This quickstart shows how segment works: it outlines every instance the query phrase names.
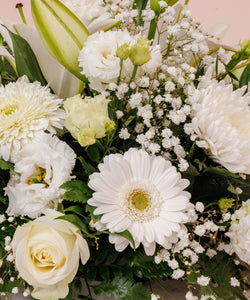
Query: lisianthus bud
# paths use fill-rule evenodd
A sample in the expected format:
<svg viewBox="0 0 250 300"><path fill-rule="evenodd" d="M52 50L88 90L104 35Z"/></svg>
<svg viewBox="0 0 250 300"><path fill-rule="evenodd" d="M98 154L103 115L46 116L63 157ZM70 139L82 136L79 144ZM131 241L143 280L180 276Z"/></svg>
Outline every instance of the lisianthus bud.
<svg viewBox="0 0 250 300"><path fill-rule="evenodd" d="M118 57L123 60L127 59L129 57L130 53L130 46L126 43L124 43L124 44L117 48L116 55Z"/></svg>
<svg viewBox="0 0 250 300"><path fill-rule="evenodd" d="M116 126L115 127L115 122L112 120L110 120L110 121L106 123L105 128L106 132L110 132L114 130Z"/></svg>
<svg viewBox="0 0 250 300"><path fill-rule="evenodd" d="M148 39L144 37L140 37L139 39L138 37L137 43L132 46L130 50L130 55L129 57L133 64L137 66L140 66L148 62L151 58L150 51L149 47L151 43Z"/></svg>
<svg viewBox="0 0 250 300"><path fill-rule="evenodd" d="M111 121L108 115L108 105L109 99L107 99L102 95L98 95L94 97L86 97L83 99L78 95L67 99L64 104L64 107L67 113L66 121L65 122L65 126L70 132L75 139L77 139L81 146L85 147L95 143L97 138L101 138L105 137L106 131L106 124Z"/></svg>
<svg viewBox="0 0 250 300"><path fill-rule="evenodd" d="M221 198L218 202L219 208L222 210L228 209L232 207L234 200L235 199L229 198Z"/></svg>

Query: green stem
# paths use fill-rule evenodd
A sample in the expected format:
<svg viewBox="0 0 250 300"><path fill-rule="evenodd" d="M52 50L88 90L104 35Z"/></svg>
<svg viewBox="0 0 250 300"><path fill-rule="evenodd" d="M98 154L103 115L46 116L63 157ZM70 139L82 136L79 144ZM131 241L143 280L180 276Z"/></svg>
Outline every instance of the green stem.
<svg viewBox="0 0 250 300"><path fill-rule="evenodd" d="M150 25L150 26L148 34L148 40L153 40L154 38L157 26L157 19L155 18L151 20Z"/></svg>
<svg viewBox="0 0 250 300"><path fill-rule="evenodd" d="M117 81L117 85L119 85L121 77L122 70L123 64L123 59L120 59L120 71L119 76Z"/></svg>
<svg viewBox="0 0 250 300"><path fill-rule="evenodd" d="M190 0L186 0L184 4L184 5L188 5L189 1Z"/></svg>
<svg viewBox="0 0 250 300"><path fill-rule="evenodd" d="M26 24L27 24L27 22L24 15L23 10L23 4L22 3L18 3L17 5L16 3L16 7L18 10L23 23Z"/></svg>
<svg viewBox="0 0 250 300"><path fill-rule="evenodd" d="M131 79L130 80L130 84L131 82L135 77L138 67L138 65L134 65L134 67Z"/></svg>
<svg viewBox="0 0 250 300"><path fill-rule="evenodd" d="M90 287L88 283L87 279L85 279L85 282L88 290L89 296L90 299L93 300Z"/></svg>

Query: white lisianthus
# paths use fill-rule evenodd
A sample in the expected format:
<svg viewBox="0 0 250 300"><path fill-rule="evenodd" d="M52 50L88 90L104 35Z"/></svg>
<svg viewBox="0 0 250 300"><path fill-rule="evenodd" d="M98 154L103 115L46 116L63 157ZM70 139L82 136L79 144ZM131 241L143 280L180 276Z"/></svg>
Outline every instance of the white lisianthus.
<svg viewBox="0 0 250 300"><path fill-rule="evenodd" d="M55 300L66 297L69 291L68 285L74 278L77 272L79 264L79 257L81 258L82 264L86 263L90 255L88 245L86 241L82 236L79 229L74 225L67 221L55 218L62 216L64 214L51 210L45 210L45 215L18 227L15 232L12 243L13 252L15 260L15 265L20 275L26 282L34 287L34 289L31 294L34 298L42 300Z"/></svg>
<svg viewBox="0 0 250 300"><path fill-rule="evenodd" d="M7 211L8 215L20 216L19 215L35 218L41 214L45 208L56 208L59 201L60 203L64 190L59 187L65 182L72 179L71 173L74 166L76 156L73 150L64 142L59 140L56 136L52 136L44 133L40 133L28 144L23 147L16 157L15 166L15 172L13 172L6 188L5 189L5 193L9 199L9 205Z"/></svg>
<svg viewBox="0 0 250 300"><path fill-rule="evenodd" d="M14 83L8 83L5 87L1 86L0 89L0 156L5 160L14 160L16 153L20 150L23 145L28 143L38 131L48 131L52 133L56 133L56 129L62 129L65 121L65 112L60 107L62 100L51 94L49 88L41 86L39 82L30 83L26 76L23 76Z"/></svg>
<svg viewBox="0 0 250 300"><path fill-rule="evenodd" d="M211 80L211 68L201 81L193 97L192 102L193 116L192 125L195 132L198 136L198 141L196 142L199 147L204 148L207 154L215 161L220 164L233 173L243 173L250 174L250 156L249 152L250 130L250 94L243 95L245 88L240 89L233 91L233 86L230 84L227 85L222 81Z"/></svg>
<svg viewBox="0 0 250 300"><path fill-rule="evenodd" d="M242 203L242 205L240 209L236 210L232 218L232 220L233 220L228 233L225 234L230 237L230 245L233 249L234 251L241 260L249 265L250 265L250 200L246 200L248 201Z"/></svg>
<svg viewBox="0 0 250 300"><path fill-rule="evenodd" d="M66 100L64 104L64 107L67 113L65 124L65 126L76 140L84 147L95 143L97 139L105 137L106 133L106 128L107 124L111 121L108 114L108 104L110 100L106 98L102 95L98 95L93 98L89 97L81 98L79 94L73 97Z"/></svg>
<svg viewBox="0 0 250 300"><path fill-rule="evenodd" d="M89 186L94 192L92 198L88 200L88 204L97 207L94 211L94 215L102 215L98 227L103 228L102 224L112 233L118 233L126 230L130 231L134 239L136 248L141 243L143 244L146 254L150 256L154 254L157 243L168 249L178 241L178 232L184 227L184 223L189 221L186 212L188 209L190 194L183 190L188 186L189 182L187 179L183 179L170 162L161 157L150 155L145 151L131 148L124 155L118 154L112 154L104 158L104 163L99 165L100 173L93 173L90 177ZM114 244L117 251L122 251L129 245L129 241L120 235L112 234L109 237L109 241Z"/></svg>
<svg viewBox="0 0 250 300"><path fill-rule="evenodd" d="M125 44L129 45L130 47L135 44L140 36L131 36L127 30L116 30L118 31L99 32L89 36L80 52L79 59L79 64L83 69L82 73L90 80L90 87L100 92L102 92L109 83L116 83L119 76L126 81L129 81L133 72L134 67L132 63L128 58L123 61L122 69L122 73L120 74L121 69L120 60L116 53L119 47ZM141 76L145 73L151 74L159 67L162 61L162 58L159 47L153 47L149 47L151 59L143 65L138 67L137 75Z"/></svg>

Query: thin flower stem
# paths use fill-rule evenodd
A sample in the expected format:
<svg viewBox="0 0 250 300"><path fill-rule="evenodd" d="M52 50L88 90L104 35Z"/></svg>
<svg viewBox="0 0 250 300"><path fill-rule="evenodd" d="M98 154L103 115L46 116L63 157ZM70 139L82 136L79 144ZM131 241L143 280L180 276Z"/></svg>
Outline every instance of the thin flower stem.
<svg viewBox="0 0 250 300"><path fill-rule="evenodd" d="M137 65L134 65L133 73L131 79L130 80L130 84L131 82L135 77L138 67Z"/></svg>
<svg viewBox="0 0 250 300"><path fill-rule="evenodd" d="M90 284L89 286L88 282L86 278L85 281L88 291L90 300L91 298L91 300L95 300L92 298L91 288L90 290Z"/></svg>
<svg viewBox="0 0 250 300"><path fill-rule="evenodd" d="M117 82L117 87L119 85L121 77L122 70L123 64L123 59L120 59L120 71L119 76Z"/></svg>
<svg viewBox="0 0 250 300"><path fill-rule="evenodd" d="M23 12L23 7L22 9L23 5L22 3L18 3L17 5L16 3L16 8L18 9L20 16L24 24L27 24L27 22Z"/></svg>
<svg viewBox="0 0 250 300"><path fill-rule="evenodd" d="M184 4L184 5L188 5L189 1L190 0L186 0Z"/></svg>

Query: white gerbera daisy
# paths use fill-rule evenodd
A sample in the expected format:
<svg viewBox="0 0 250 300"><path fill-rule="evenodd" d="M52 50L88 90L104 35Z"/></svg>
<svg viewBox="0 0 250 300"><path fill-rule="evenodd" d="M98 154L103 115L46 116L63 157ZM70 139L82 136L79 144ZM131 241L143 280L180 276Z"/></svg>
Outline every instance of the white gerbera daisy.
<svg viewBox="0 0 250 300"><path fill-rule="evenodd" d="M211 80L211 70L209 70L207 75L204 76L195 93L193 108L193 116L192 124L195 131L199 138L197 145L202 148L204 148L207 153L213 160L222 165L230 171L236 173L240 172L250 174L250 154L249 150L250 132L250 94L243 95L245 88L234 91L231 84L226 85L222 80L219 84L216 80Z"/></svg>
<svg viewBox="0 0 250 300"><path fill-rule="evenodd" d="M95 173L90 176L89 187L95 191L91 199L88 200L88 204L97 207L93 213L97 215L102 215L100 222L112 233L118 233L126 230L130 231L134 239L137 248L141 242L147 255L153 255L155 251L156 242L166 248L170 248L173 243L178 242L177 233L188 219L185 212L188 209L190 194L183 190L188 186L189 181L185 179L181 179L181 176L171 164L162 157L150 155L143 150L132 148L123 155L119 154L112 154L104 158L104 163L99 165L100 173ZM123 251L129 244L128 240L118 235L112 234L109 238L111 243L114 243L117 251Z"/></svg>
<svg viewBox="0 0 250 300"><path fill-rule="evenodd" d="M56 132L55 128L62 129L65 119L65 111L59 108L63 101L50 93L49 87L44 87L38 82L30 83L27 77L23 76L14 83L8 83L5 87L1 86L0 89L0 156L5 160L13 160L16 152L20 150L21 146L27 143L33 136L35 132L47 130L52 133Z"/></svg>
<svg viewBox="0 0 250 300"><path fill-rule="evenodd" d="M10 215L18 216L20 215L35 218L41 214L45 208L55 208L60 200L65 190L59 188L65 182L72 179L71 173L75 163L75 153L65 142L61 141L55 136L41 132L35 136L32 141L23 147L16 157L15 168L15 172L12 172L10 180L5 190L5 194L9 197L9 206L6 212Z"/></svg>

